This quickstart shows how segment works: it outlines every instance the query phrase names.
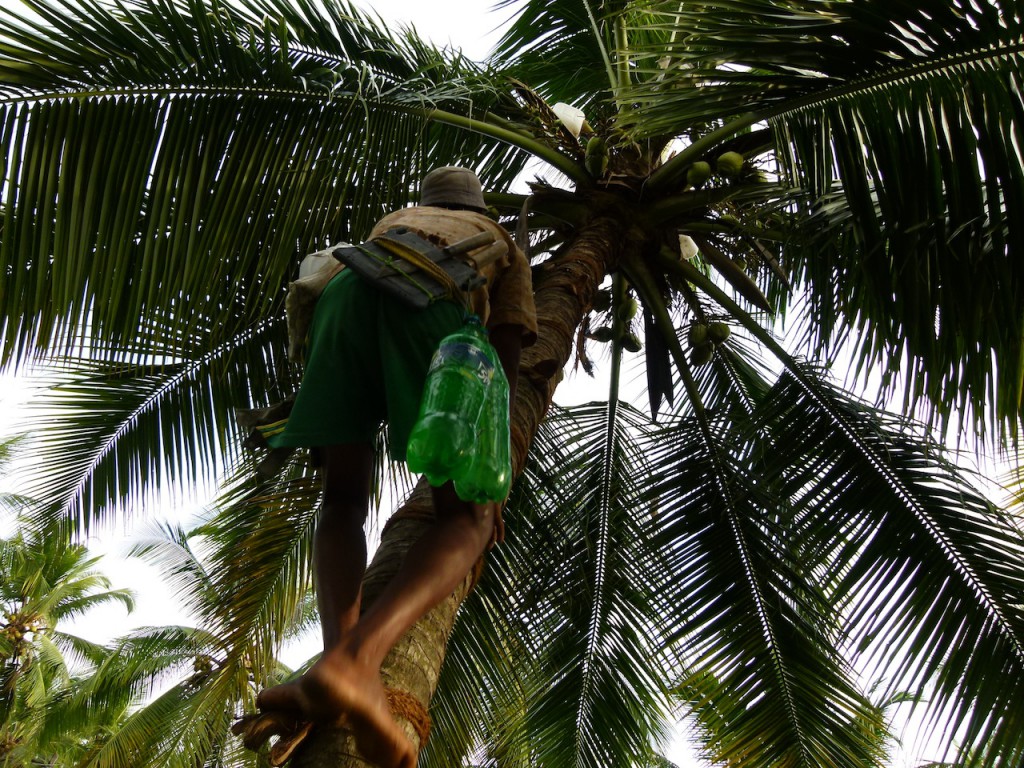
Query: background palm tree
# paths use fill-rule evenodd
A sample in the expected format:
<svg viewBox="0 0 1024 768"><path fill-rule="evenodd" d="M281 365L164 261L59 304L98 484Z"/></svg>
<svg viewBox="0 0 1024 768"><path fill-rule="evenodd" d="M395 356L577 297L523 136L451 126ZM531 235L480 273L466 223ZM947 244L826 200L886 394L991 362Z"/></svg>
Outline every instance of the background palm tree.
<svg viewBox="0 0 1024 768"><path fill-rule="evenodd" d="M237 768L266 765L266 756L245 750L240 740L231 735L230 726L244 711L252 711L257 690L252 672L251 653L225 626L231 614L227 596L217 593L207 564L194 548L203 547L208 528L186 532L175 526L165 526L136 541L129 553L158 566L184 608L195 618L198 626L159 626L139 628L113 644L111 653L75 691L76 712L85 714L116 710L125 714L104 739L96 741L76 765L82 768L123 768L149 766L167 768L200 764ZM273 633L288 639L317 621L312 599L305 600L288 626ZM275 671L276 679L284 679L292 671L280 664Z"/></svg>
<svg viewBox="0 0 1024 768"><path fill-rule="evenodd" d="M3 611L3 623L0 627L0 765L13 766L74 764L87 751L92 740L99 739L118 723L119 709L95 710L90 717L77 719L73 724L65 716L70 701L88 673L109 659L110 650L67 631L67 623L96 607L119 601L130 610L134 602L129 590L111 590L108 579L94 569L99 559L90 556L83 545L70 545L53 529L34 532L19 532L9 539L0 540L0 605Z"/></svg>
<svg viewBox="0 0 1024 768"><path fill-rule="evenodd" d="M425 168L458 162L478 168L498 212L530 238L542 334L525 357L513 420L518 481L508 513L517 538L499 551L456 622L467 585L410 633L384 671L423 741L423 708L433 695L436 726L425 759L448 765L482 742L497 765L620 765L647 760L670 707L669 684L683 670L711 675L702 693L723 724L703 745L718 762L762 766L878 765L877 732L849 724L876 721L853 664L879 670L897 691L930 685L966 750L985 742L1005 757L1024 752L1022 541L1017 522L980 496L924 429L854 399L822 372L847 339L861 367L882 364L887 388L904 394L903 411L990 441L1017 433L1023 374L1019 202L1024 196L1020 157L1022 20L1020 2L628 1L526 0L490 62L481 66L373 21L342 2L154 0L120 3L31 0L32 18L0 14L0 119L2 360L75 358L39 448L40 519L90 521L158 484L188 483L233 464L241 468L218 517L212 584L225 600L224 639L262 682L275 671L274 647L309 585L305 556L316 491L299 459L275 482L247 473L229 413L237 405L264 405L295 387L296 373L284 359L283 289L298 256L340 240L359 240L382 213L407 202ZM599 340L607 340L612 384L607 403L542 421L566 362L587 366ZM367 579L367 594L393 569L427 513L415 494L387 529ZM619 403L620 368L641 337L651 410L643 415ZM775 319L796 311L813 365L797 358L772 335ZM350 765L348 744L325 731L301 764ZM561 101L583 110L593 134L573 135L553 109ZM546 164L526 196L510 192L531 158ZM438 677L448 631L454 632L444 678Z"/></svg>

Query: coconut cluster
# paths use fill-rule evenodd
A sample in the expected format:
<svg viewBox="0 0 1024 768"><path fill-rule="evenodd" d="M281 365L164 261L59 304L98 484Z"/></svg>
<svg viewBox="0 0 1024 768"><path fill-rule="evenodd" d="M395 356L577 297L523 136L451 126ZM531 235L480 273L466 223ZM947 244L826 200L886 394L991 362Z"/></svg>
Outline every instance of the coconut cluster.
<svg viewBox="0 0 1024 768"><path fill-rule="evenodd" d="M695 323L689 329L687 338L690 349L690 363L696 366L704 365L710 362L713 358L716 348L725 342L731 334L730 326L723 322L714 322L709 324L701 323Z"/></svg>

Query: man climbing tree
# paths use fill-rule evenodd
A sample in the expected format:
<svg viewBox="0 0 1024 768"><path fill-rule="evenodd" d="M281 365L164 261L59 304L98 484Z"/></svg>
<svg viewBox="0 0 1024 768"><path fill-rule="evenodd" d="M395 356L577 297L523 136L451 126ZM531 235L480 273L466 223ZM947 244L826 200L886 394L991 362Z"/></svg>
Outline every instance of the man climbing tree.
<svg viewBox="0 0 1024 768"><path fill-rule="evenodd" d="M350 269L336 269L318 300L310 332L309 352L299 393L283 431L270 439L271 445L310 447L322 471L323 499L314 545L314 567L324 643L322 658L297 680L261 691L257 704L265 715L248 720L246 742L253 745L280 731L287 749L278 749L275 762L284 760L314 722L332 723L345 716L356 732L360 751L377 765L407 768L417 765L415 751L391 715L380 673L381 661L403 632L445 597L462 581L486 547L504 536L498 503L469 503L458 498L450 481L432 490L435 521L409 552L395 577L372 605L360 606L360 590L367 554L363 530L371 495L375 436L382 423L388 423L391 459L403 461L431 358L441 339L461 326L470 311L485 323L514 397L520 350L535 341L537 328L528 260L502 227L488 218L479 179L467 168L446 167L433 170L423 180L419 206L388 214L371 231L370 243L393 231L408 231L440 249L486 232L492 245L470 249L466 258L482 278L477 287L417 309Z"/></svg>

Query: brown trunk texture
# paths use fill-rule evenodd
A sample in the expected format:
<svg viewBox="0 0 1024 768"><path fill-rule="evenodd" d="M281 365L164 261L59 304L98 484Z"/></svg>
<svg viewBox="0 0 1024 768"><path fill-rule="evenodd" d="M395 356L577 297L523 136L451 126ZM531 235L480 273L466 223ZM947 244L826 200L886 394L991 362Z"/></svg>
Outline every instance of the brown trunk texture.
<svg viewBox="0 0 1024 768"><path fill-rule="evenodd" d="M511 415L513 467L516 476L522 471L534 435L549 406L562 371L571 354L577 330L585 313L590 310L596 289L617 260L626 227L612 219L597 218L584 229L567 252L542 264L533 274L539 329L537 344L523 351L516 396ZM482 561L449 598L436 607L404 635L385 659L381 674L397 719L415 746L421 748L429 734L428 708L439 678L448 638L452 630L459 606L471 590L482 568ZM399 568L406 550L425 531L432 513L428 488L422 481L407 501L395 512L382 533L381 543L364 577L364 600L368 605ZM370 764L360 758L350 734L342 729L319 728L292 761L293 768L369 768Z"/></svg>

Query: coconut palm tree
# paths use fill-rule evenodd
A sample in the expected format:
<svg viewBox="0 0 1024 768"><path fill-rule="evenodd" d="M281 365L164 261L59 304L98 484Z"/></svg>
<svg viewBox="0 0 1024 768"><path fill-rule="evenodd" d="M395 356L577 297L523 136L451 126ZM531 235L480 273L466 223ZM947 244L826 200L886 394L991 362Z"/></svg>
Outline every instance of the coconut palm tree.
<svg viewBox="0 0 1024 768"><path fill-rule="evenodd" d="M99 558L91 557L82 545L70 545L53 529L33 532L17 532L12 538L0 540L0 605L3 611L3 623L0 629L0 763L6 766L74 764L86 751L90 742L117 725L119 711L93 711L92 717L78 720L73 726L59 717L85 675L108 659L109 649L67 631L68 622L96 607L118 601L131 609L134 600L129 590L111 590L108 579L94 569Z"/></svg>
<svg viewBox="0 0 1024 768"><path fill-rule="evenodd" d="M208 532L203 529L186 533L180 527L164 525L148 536L138 538L129 553L158 566L182 604L196 619L198 626L145 626L114 642L110 655L86 678L81 680L61 717L73 721L97 712L114 711L123 713L116 726L91 745L75 764L81 768L212 765L238 767L267 765L264 757L248 750L231 733L231 723L247 709L252 709L257 691L251 669L250 654L224 626L231 613L225 612L207 565L195 545ZM312 599L296 607L297 614L282 633L301 631L316 619ZM282 665L275 672L282 678L292 672Z"/></svg>
<svg viewBox="0 0 1024 768"><path fill-rule="evenodd" d="M0 14L0 259L1 361L66 360L69 372L44 421L35 482L48 490L37 518L80 520L139 501L147 490L240 468L220 517L213 579L233 648L249 647L258 680L272 676L274 644L308 584L305 560L314 494L301 458L267 481L240 454L231 409L264 405L294 389L297 373L285 360L284 287L302 253L363 237L381 213L409 202L417 177L436 164L467 164L479 171L496 212L530 244L541 338L524 356L512 417L517 484L507 512L516 536L496 554L459 615L473 577L394 648L384 674L411 737L426 742L430 701L436 725L423 759L450 766L478 747L493 765L621 765L648 760L670 704L669 680L704 675L694 712L715 714L704 745L711 758L735 766L878 765L876 712L858 683L858 669L928 697L966 751L984 741L1002 756L1024 753L1023 541L1015 521L985 500L924 428L854 398L826 374L843 347L863 370L881 366L884 390L927 424L996 442L1019 429L1022 390L1021 221L1011 214L1024 198L1020 157L1022 5L1015 0L902 2L799 0L529 0L498 5L513 18L492 59L477 65L335 0L26 0L27 11ZM611 380L607 402L565 414L549 405L567 362L589 369L598 348ZM429 510L415 492L387 526L365 583L367 598L396 566ZM324 728L295 761L304 766L359 764L343 734ZM650 409L641 414L620 401L624 359L645 370ZM788 348L772 332L787 315L802 332Z"/></svg>

